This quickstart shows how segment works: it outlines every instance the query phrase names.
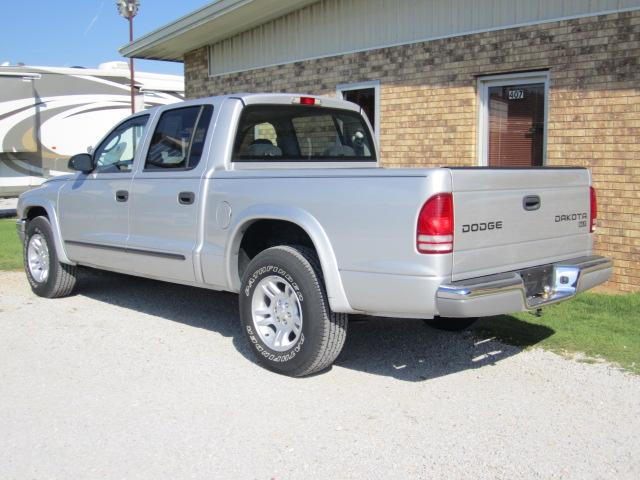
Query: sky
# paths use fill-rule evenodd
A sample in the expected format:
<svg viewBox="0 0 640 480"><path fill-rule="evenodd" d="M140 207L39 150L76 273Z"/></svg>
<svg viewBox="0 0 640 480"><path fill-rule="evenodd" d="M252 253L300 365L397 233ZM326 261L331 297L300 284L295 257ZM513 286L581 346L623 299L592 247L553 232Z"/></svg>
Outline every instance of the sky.
<svg viewBox="0 0 640 480"><path fill-rule="evenodd" d="M2 36L0 43L0 63L8 61L12 66L20 62L29 65L67 67L74 66L97 67L100 63L117 60L125 60L117 50L128 42L128 21L118 14L115 0L20 0L6 3L3 9ZM207 4L210 0L140 0L140 10L134 20L134 39L139 37ZM142 60L135 60L136 70L183 75L183 63Z"/></svg>

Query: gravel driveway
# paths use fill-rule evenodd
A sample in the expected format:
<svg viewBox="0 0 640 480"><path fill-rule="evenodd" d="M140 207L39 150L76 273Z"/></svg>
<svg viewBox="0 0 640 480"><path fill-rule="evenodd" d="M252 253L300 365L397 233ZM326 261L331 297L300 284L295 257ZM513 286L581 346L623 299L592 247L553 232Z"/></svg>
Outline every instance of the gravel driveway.
<svg viewBox="0 0 640 480"><path fill-rule="evenodd" d="M331 370L307 379L293 379L275 375L251 363L238 326L236 296L105 273L84 273L78 295L63 300L45 300L32 295L21 272L0 272L0 479L52 478L291 479L506 478L640 478L640 378L607 366L578 363L541 350L524 351L469 333L455 334L433 331L418 321L375 319L351 323L346 349Z"/></svg>

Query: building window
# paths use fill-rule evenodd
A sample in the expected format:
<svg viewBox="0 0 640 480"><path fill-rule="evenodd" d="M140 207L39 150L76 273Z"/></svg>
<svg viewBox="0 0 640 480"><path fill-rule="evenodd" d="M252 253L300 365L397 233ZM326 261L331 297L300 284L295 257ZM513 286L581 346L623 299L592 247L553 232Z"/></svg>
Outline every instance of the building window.
<svg viewBox="0 0 640 480"><path fill-rule="evenodd" d="M543 166L546 162L547 117L548 101L548 72L527 72L514 74L480 77L478 81L479 107L478 149L479 155L479 164L483 166L508 167L528 167Z"/></svg>
<svg viewBox="0 0 640 480"><path fill-rule="evenodd" d="M343 99L360 105L363 111L366 115L374 130L376 137L379 137L380 129L380 81L371 81L354 84L346 84L338 85L336 89L338 97Z"/></svg>

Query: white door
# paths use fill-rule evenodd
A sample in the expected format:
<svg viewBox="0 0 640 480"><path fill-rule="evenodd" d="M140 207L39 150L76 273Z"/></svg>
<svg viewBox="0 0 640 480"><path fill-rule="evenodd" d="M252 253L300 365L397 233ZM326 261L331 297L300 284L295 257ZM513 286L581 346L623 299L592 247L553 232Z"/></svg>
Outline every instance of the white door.
<svg viewBox="0 0 640 480"><path fill-rule="evenodd" d="M78 174L74 180L68 182L60 192L59 203L60 226L69 258L80 263L126 270L125 250L129 227L128 220L130 187L133 176L133 165L150 115L140 115L125 121L112 130L98 146L93 154L95 169L89 174Z"/></svg>
<svg viewBox="0 0 640 480"><path fill-rule="evenodd" d="M546 129L548 88L548 72L526 72L507 75L499 75L480 77L478 86L479 98L479 165L494 167L536 167L545 165L546 149Z"/></svg>

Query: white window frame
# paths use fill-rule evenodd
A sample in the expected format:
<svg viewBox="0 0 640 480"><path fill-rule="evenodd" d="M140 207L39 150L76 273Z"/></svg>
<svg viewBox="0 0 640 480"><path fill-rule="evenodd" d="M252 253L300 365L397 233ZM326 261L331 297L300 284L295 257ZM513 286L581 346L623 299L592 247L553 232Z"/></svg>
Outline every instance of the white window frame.
<svg viewBox="0 0 640 480"><path fill-rule="evenodd" d="M542 163L544 167L547 163L547 146L548 124L549 92L549 71L534 71L486 76L479 77L477 81L478 111L477 160L479 166L488 166L488 162L489 124L488 120L489 114L489 87L504 86L544 83L544 110L543 155Z"/></svg>
<svg viewBox="0 0 640 480"><path fill-rule="evenodd" d="M336 86L336 93L338 98L344 99L343 93L349 91L373 88L375 93L374 99L375 117L375 125L372 125L377 144L379 143L380 127L380 84L380 80L374 80L358 83L340 84Z"/></svg>

